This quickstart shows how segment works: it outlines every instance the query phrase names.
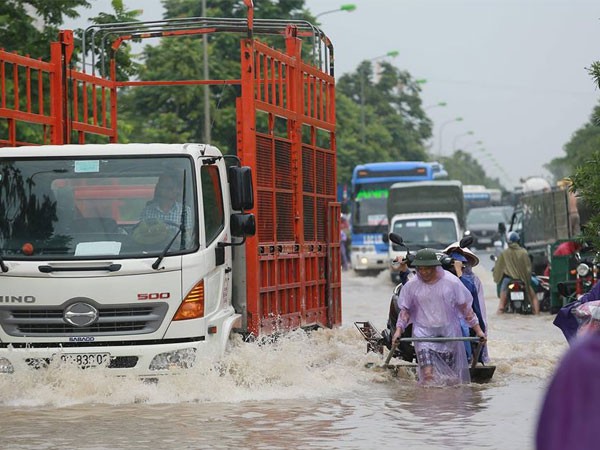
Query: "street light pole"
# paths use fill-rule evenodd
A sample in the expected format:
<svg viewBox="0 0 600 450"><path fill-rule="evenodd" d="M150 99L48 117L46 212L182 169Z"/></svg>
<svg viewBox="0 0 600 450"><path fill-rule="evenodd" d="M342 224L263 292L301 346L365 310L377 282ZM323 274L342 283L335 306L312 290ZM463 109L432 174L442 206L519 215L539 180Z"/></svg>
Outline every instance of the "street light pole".
<svg viewBox="0 0 600 450"><path fill-rule="evenodd" d="M207 84L204 85L204 140L206 144L211 144L211 128L210 105L209 103L210 99L210 86ZM209 79L208 54L208 37L206 33L202 35L203 42L203 75L205 81ZM202 16L206 18L206 0L202 0Z"/></svg>
<svg viewBox="0 0 600 450"><path fill-rule="evenodd" d="M358 73L360 84L360 108L361 130L361 143L363 146L366 145L366 129L365 106L365 83L366 73ZM367 60L368 61L376 61L376 60L388 57L394 58L394 57L398 56L399 52L395 50L392 50L383 55L378 56Z"/></svg>
<svg viewBox="0 0 600 450"><path fill-rule="evenodd" d="M459 140L463 137L469 135L474 135L474 132L472 131L468 131L468 132L458 135L454 138L453 143L453 150L456 151L456 145L458 141Z"/></svg>
<svg viewBox="0 0 600 450"><path fill-rule="evenodd" d="M424 111L427 110L438 107L443 107L447 106L447 103L445 102L438 102L438 103L430 105L427 106L423 108Z"/></svg>
<svg viewBox="0 0 600 450"><path fill-rule="evenodd" d="M479 140L477 141L468 143L468 144L464 146L463 151L466 151L471 147L475 145L482 145L483 143L483 141Z"/></svg>
<svg viewBox="0 0 600 450"><path fill-rule="evenodd" d="M339 8L322 12L314 16L315 18L316 19L321 16L332 13L344 11L349 12L356 10L357 6L354 4L341 4Z"/></svg>
<svg viewBox="0 0 600 450"><path fill-rule="evenodd" d="M439 143L438 158L441 158L442 154L442 146L443 130L447 125L451 123L463 121L463 117L457 117L444 122L440 125L439 136Z"/></svg>

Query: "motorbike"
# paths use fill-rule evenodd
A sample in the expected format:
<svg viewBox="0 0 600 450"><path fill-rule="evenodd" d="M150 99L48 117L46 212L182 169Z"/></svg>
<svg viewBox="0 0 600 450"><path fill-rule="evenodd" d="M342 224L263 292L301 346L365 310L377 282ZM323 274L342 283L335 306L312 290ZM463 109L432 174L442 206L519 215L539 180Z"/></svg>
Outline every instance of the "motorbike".
<svg viewBox="0 0 600 450"><path fill-rule="evenodd" d="M526 290L526 286L524 282L517 279L511 279L508 284L507 289L507 308L508 312L522 313L531 312L531 306L528 300Z"/></svg>
<svg viewBox="0 0 600 450"><path fill-rule="evenodd" d="M582 295L590 290L598 280L600 268L600 262L598 252L592 256L583 257L578 253L576 256L578 263L575 272L575 292L577 296Z"/></svg>
<svg viewBox="0 0 600 450"><path fill-rule="evenodd" d="M533 310L526 284L523 280L515 279L510 279L507 288L507 303L504 311L510 313L529 314L533 314ZM550 309L550 290L548 277L541 277L532 272L530 281L540 305L540 310L547 311ZM497 255L490 255L490 259L495 262L498 260ZM500 297L500 282L497 286L497 293ZM544 304L544 309L542 309L542 301Z"/></svg>
<svg viewBox="0 0 600 450"><path fill-rule="evenodd" d="M533 289L536 294L540 308L540 312L549 312L551 309L551 296L549 276L540 275L532 274L531 280Z"/></svg>
<svg viewBox="0 0 600 450"><path fill-rule="evenodd" d="M367 351L383 354L386 348L389 352L393 352L390 356L412 364L416 367L417 358L412 337L412 324L409 324L402 334L396 346L393 345L392 338L396 328L396 324L399 312L398 299L403 285L399 282L394 289L390 301L386 328L380 331L369 322L354 322L356 327L367 342ZM474 356L470 370L472 381L482 383L489 381L493 375L496 366L489 366L477 365L479 358L479 350L473 352ZM389 240L395 244L406 249L404 260L408 263L409 268L415 256L405 244L401 236L395 233L389 233ZM469 247L473 240L473 236L465 236L459 243L461 248ZM445 259L447 255L439 255L443 267L450 264ZM468 340L474 338L470 337L463 339Z"/></svg>

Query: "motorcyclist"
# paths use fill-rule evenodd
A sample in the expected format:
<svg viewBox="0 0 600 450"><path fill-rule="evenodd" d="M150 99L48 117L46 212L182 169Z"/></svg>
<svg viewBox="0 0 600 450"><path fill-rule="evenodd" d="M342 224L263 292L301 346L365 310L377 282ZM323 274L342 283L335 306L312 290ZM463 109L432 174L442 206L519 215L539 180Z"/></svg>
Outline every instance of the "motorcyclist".
<svg viewBox="0 0 600 450"><path fill-rule="evenodd" d="M483 298L479 296L478 290L473 278L475 275L471 273L474 276L469 276L466 272L471 263L467 257L466 252L461 247L455 248L451 247L443 252L447 256L442 259L442 265L445 269L454 274L458 277L471 294L473 299L472 303L472 307L478 319L482 331L487 335L487 321L484 317L485 308L482 308ZM469 326L461 319L461 326L464 337L470 336ZM465 346L467 351L468 359L471 360L473 353L472 343L465 342ZM484 359L484 352L480 352L479 361L483 363L489 360L486 351Z"/></svg>
<svg viewBox="0 0 600 450"><path fill-rule="evenodd" d="M501 253L496 262L493 271L493 276L494 282L500 285L500 301L497 313L504 314L507 304L507 289L511 279L521 280L525 285L532 307L533 314L539 314L539 303L536 295L531 286L531 261L526 250L519 245L520 235L516 232L512 231L508 237L508 248Z"/></svg>
<svg viewBox="0 0 600 450"><path fill-rule="evenodd" d="M580 324L573 313L573 310L586 303L600 300L600 282L598 282L592 287L593 288L578 299L562 307L558 312L553 322L554 325L561 329L569 344L577 334L580 327Z"/></svg>
<svg viewBox="0 0 600 450"><path fill-rule="evenodd" d="M411 265L417 269L417 276L406 283L402 288L399 295L399 312L393 341L399 338L410 322L413 327L413 337L462 337L460 322L461 317L484 343L486 339L471 305L473 297L456 276L444 271L434 249L427 248L418 251ZM466 354L463 343L459 341L447 342L424 342L415 342L415 349L417 353L419 382L423 384L446 384L465 383L470 381L469 370Z"/></svg>

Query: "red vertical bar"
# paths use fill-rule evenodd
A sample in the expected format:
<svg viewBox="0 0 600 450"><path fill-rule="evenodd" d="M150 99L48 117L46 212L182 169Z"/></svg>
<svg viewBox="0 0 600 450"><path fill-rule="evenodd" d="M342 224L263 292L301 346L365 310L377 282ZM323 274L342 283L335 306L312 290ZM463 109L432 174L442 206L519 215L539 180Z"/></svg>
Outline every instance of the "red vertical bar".
<svg viewBox="0 0 600 450"><path fill-rule="evenodd" d="M0 76L1 100L0 104L2 108L6 108L6 89L5 68L5 63L3 60L0 65Z"/></svg>
<svg viewBox="0 0 600 450"><path fill-rule="evenodd" d="M40 115L44 115L44 97L43 80L44 72L40 69L38 69L38 111Z"/></svg>
<svg viewBox="0 0 600 450"><path fill-rule="evenodd" d="M51 45L51 62L52 68L50 74L50 113L52 120L50 143L58 145L64 144L63 118L63 101L66 101L66 93L63 92L62 71L62 62L61 43L54 41Z"/></svg>
<svg viewBox="0 0 600 450"><path fill-rule="evenodd" d="M116 85L117 81L116 72L116 62L114 56L111 60L111 119L111 123L112 133L108 140L112 143L118 143L117 115L117 90Z"/></svg>
<svg viewBox="0 0 600 450"><path fill-rule="evenodd" d="M263 84L263 97L264 95L263 101L264 101L268 103L269 90L268 83L268 77L269 59L267 55L263 54L263 58L264 58L262 70L263 70L262 80Z"/></svg>
<svg viewBox="0 0 600 450"><path fill-rule="evenodd" d="M18 111L20 110L19 103L19 92L18 71L18 64L14 63L13 66L13 79L14 87L13 85L14 95L14 108L17 112Z"/></svg>
<svg viewBox="0 0 600 450"><path fill-rule="evenodd" d="M32 108L31 103L31 69L28 65L26 68L26 111L30 113L31 113Z"/></svg>
<svg viewBox="0 0 600 450"><path fill-rule="evenodd" d="M102 103L101 108L102 126L105 127L107 126L106 102L106 89L105 87L101 87L101 99Z"/></svg>
<svg viewBox="0 0 600 450"><path fill-rule="evenodd" d="M278 79L279 77L278 87L279 97L278 106L285 108L284 93L284 88L283 90L284 82L283 73L285 69L284 67L284 63L280 63L278 69Z"/></svg>
<svg viewBox="0 0 600 450"><path fill-rule="evenodd" d="M97 101L96 84L92 84L92 105L93 121L93 125L98 125L98 114Z"/></svg>
<svg viewBox="0 0 600 450"><path fill-rule="evenodd" d="M89 110L88 93L87 82L83 81L82 84L83 103L82 107L83 111L83 122L88 125L89 116L88 112Z"/></svg>
<svg viewBox="0 0 600 450"><path fill-rule="evenodd" d="M73 79L72 85L73 95L73 104L72 108L73 114L72 120L75 122L79 122L79 109L78 88L77 80Z"/></svg>
<svg viewBox="0 0 600 450"><path fill-rule="evenodd" d="M257 180L256 154L255 111L255 94L259 84L258 75L253 67L257 58L253 57L255 53L252 39L243 39L240 44L241 52L241 97L237 103L238 154L243 165L249 166L252 171L252 180L256 192ZM258 236L247 237L246 244L246 287L246 294L248 310L248 331L258 335L259 328L260 313L258 297L259 288L259 273ZM256 214L257 208L256 203L254 208L251 212Z"/></svg>
<svg viewBox="0 0 600 450"><path fill-rule="evenodd" d="M276 69L277 65L275 59L271 58L270 72L271 76L271 96L270 103L274 105L278 104L277 103L277 87L276 82L277 84Z"/></svg>
<svg viewBox="0 0 600 450"><path fill-rule="evenodd" d="M255 77L256 80L255 85L256 93L255 91L256 99L261 100L262 91L262 87L260 82L261 70L261 55L256 51L254 52L254 57L256 62L256 66L254 69L256 70Z"/></svg>

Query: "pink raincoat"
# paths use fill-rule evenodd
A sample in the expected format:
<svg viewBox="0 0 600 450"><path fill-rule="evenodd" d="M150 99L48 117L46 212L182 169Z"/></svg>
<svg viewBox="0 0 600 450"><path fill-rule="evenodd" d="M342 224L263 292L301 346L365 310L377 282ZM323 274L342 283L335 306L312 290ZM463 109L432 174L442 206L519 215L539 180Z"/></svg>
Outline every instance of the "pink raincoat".
<svg viewBox="0 0 600 450"><path fill-rule="evenodd" d="M478 324L478 320L471 306L473 300L469 291L456 276L443 270L439 265L436 269L437 279L431 283L425 283L418 274L403 287L400 293L398 301L400 310L397 325L404 330L409 323L413 323L413 337L462 337L460 322L460 318L464 319L468 326L472 327ZM469 369L464 344L461 340L455 342L415 342L415 348L419 362L418 375L420 384L424 384L423 365L430 363L434 369L434 380L426 384L441 385L446 385L470 382ZM419 355L427 356L426 362Z"/></svg>

